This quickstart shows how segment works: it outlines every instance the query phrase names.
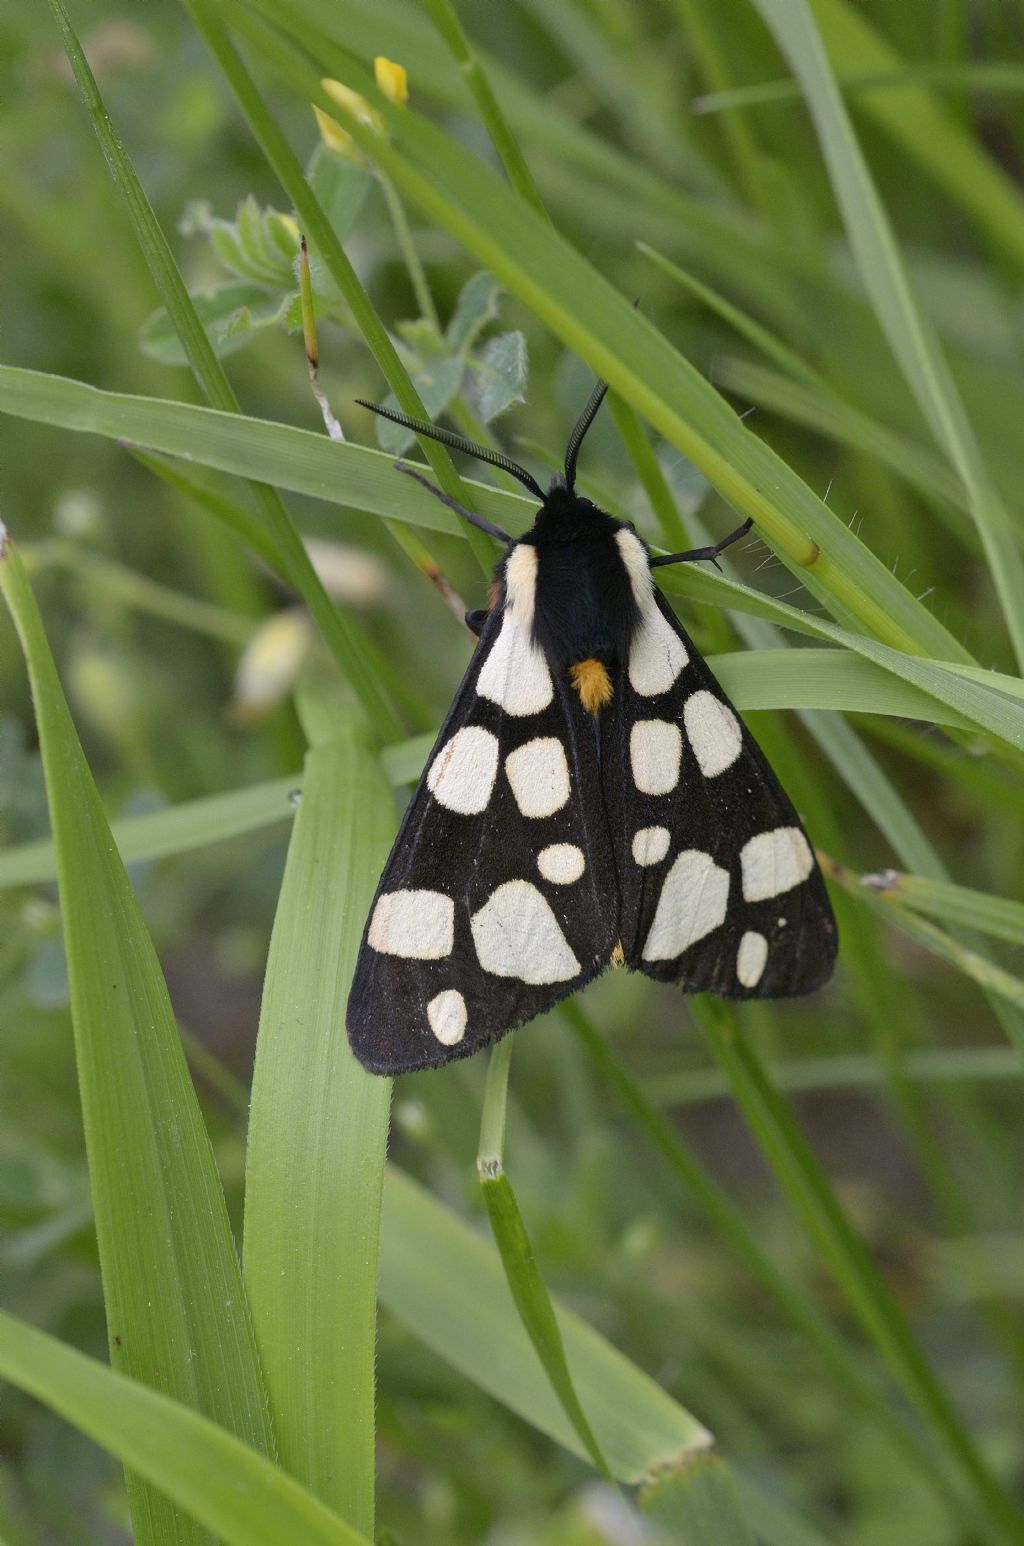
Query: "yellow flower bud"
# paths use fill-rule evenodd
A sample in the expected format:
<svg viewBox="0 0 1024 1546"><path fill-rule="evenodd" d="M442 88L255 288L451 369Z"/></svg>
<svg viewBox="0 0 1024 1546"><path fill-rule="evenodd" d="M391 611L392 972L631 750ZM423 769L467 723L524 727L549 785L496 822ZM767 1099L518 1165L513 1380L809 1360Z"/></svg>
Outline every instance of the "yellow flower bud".
<svg viewBox="0 0 1024 1546"><path fill-rule="evenodd" d="M377 86L385 97L395 106L402 107L406 105L408 100L408 80L406 68L383 56L375 56L374 69Z"/></svg>
<svg viewBox="0 0 1024 1546"><path fill-rule="evenodd" d="M320 83L324 93L342 109L346 115L382 134L383 128L381 117L361 95L337 80L323 78ZM362 165L365 160L364 156L348 132L331 116L314 104L313 108L324 143L332 150L349 160Z"/></svg>

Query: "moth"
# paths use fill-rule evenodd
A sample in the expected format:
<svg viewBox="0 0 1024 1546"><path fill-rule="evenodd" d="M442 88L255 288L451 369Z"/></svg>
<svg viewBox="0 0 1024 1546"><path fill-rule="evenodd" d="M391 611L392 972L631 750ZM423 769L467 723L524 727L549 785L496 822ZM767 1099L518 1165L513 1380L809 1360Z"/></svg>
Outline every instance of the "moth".
<svg viewBox="0 0 1024 1546"><path fill-rule="evenodd" d="M569 440L563 469L545 493L530 473L504 455L385 408L373 411L511 472L540 502L531 530L517 539L459 505L408 466L398 465L468 520L503 543L488 610L466 614L478 643L401 825L365 925L348 1004L347 1027L354 1053L369 1071L388 1075L441 1065L478 1051L591 981L609 965L624 965L691 993L704 991L734 999L778 998L812 992L832 975L838 936L825 886L800 820L765 758L653 581L659 565L712 559L749 529L749 521L717 545L655 558L631 523L611 516L575 490L578 452L607 389L598 382Z"/></svg>

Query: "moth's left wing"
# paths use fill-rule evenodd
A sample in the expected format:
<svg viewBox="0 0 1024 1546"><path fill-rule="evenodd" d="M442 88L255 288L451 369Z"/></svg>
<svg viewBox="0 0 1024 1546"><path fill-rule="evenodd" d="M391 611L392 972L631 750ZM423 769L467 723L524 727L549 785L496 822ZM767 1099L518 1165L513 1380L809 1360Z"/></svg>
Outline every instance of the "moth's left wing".
<svg viewBox="0 0 1024 1546"><path fill-rule="evenodd" d="M687 992L706 991L733 998L780 997L809 993L832 974L837 944L836 926L825 887L803 826L767 761L659 591L654 588L627 663L616 672L614 700L602 716L602 773L619 881L622 939L626 964L656 979L678 983Z"/></svg>
<svg viewBox="0 0 1024 1546"><path fill-rule="evenodd" d="M488 617L474 655L402 823L371 908L350 993L347 1018L350 1041L359 1060L373 1072L392 1074L437 1065L471 1054L544 1010L591 979L608 963L616 937L616 897L608 834L601 805L595 725L565 681L552 673L514 606L499 604Z"/></svg>

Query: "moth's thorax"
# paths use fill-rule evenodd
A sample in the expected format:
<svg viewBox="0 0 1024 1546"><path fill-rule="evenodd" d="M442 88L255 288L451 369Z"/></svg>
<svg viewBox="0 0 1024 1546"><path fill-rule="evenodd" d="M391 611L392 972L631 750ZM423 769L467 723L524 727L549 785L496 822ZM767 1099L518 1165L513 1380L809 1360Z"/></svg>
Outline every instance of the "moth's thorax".
<svg viewBox="0 0 1024 1546"><path fill-rule="evenodd" d="M650 583L646 549L629 527L585 500L558 486L551 489L531 531L509 551L504 570L507 603L518 611L553 668L563 669L590 658L610 665L624 662L641 615L638 588Z"/></svg>

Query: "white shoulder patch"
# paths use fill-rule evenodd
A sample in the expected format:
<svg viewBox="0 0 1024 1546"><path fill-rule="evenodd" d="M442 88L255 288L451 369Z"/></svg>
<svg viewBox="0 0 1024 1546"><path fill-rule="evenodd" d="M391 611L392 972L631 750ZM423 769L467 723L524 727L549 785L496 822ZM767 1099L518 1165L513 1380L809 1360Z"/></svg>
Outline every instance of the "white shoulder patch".
<svg viewBox="0 0 1024 1546"><path fill-rule="evenodd" d="M500 977L516 978L529 985L542 985L569 980L579 974L581 968L563 934L554 912L538 889L530 882L519 879L498 886L483 907L471 917L471 930L478 959L482 968Z"/></svg>
<svg viewBox="0 0 1024 1546"><path fill-rule="evenodd" d="M523 621L517 609L506 604L501 630L480 671L477 681L477 693L495 703L511 716L522 717L541 712L552 702L553 686L549 669L543 653L533 641L528 624Z"/></svg>
<svg viewBox="0 0 1024 1546"><path fill-rule="evenodd" d="M621 529L615 536L629 579L634 599L640 614L640 622L631 643L628 664L628 675L634 690L642 696L654 696L670 689L688 662L689 657L684 644L657 605L648 555L643 545L634 533Z"/></svg>

